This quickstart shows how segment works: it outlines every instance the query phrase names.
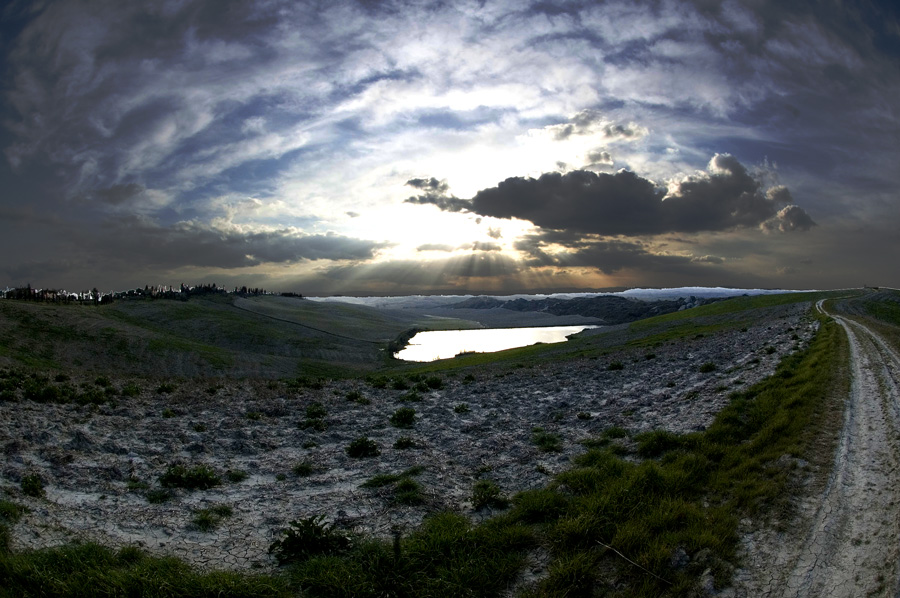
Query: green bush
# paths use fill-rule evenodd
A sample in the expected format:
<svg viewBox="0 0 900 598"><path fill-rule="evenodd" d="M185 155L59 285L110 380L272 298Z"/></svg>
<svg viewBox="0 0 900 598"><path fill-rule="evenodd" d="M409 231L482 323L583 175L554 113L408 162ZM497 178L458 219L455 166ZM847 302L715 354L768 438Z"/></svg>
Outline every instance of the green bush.
<svg viewBox="0 0 900 598"><path fill-rule="evenodd" d="M247 479L248 475L245 471L237 469L235 470L230 470L230 469L225 472L225 476L228 481L232 483L238 483L246 479Z"/></svg>
<svg viewBox="0 0 900 598"><path fill-rule="evenodd" d="M509 504L509 500L503 496L501 490L497 484L488 480L477 480L473 486L472 501L474 510L479 510L485 507L501 508L506 508Z"/></svg>
<svg viewBox="0 0 900 598"><path fill-rule="evenodd" d="M134 383L127 383L121 388L120 394L125 397L132 397L140 395L140 388Z"/></svg>
<svg viewBox="0 0 900 598"><path fill-rule="evenodd" d="M304 477L312 475L314 471L314 467L311 461L307 460L303 460L293 466L292 470L294 474L300 477Z"/></svg>
<svg viewBox="0 0 900 598"><path fill-rule="evenodd" d="M464 403L459 403L461 404L457 404L454 408L453 411L458 414L464 414L469 412L470 408L468 404Z"/></svg>
<svg viewBox="0 0 900 598"><path fill-rule="evenodd" d="M556 434L545 431L543 428L537 427L532 429L532 435L531 440L542 452L557 452L561 450L561 438Z"/></svg>
<svg viewBox="0 0 900 598"><path fill-rule="evenodd" d="M390 418L390 422L393 426L401 428L408 428L413 426L415 418L415 412L414 408L404 407L395 411Z"/></svg>
<svg viewBox="0 0 900 598"><path fill-rule="evenodd" d="M435 390L443 388L444 384L442 379L437 376L430 376L424 380L425 385L430 389Z"/></svg>
<svg viewBox="0 0 900 598"><path fill-rule="evenodd" d="M206 490L221 484L221 479L210 466L202 465L195 466L190 468L181 464L170 464L166 471L159 479L161 485L165 488L183 488L189 490Z"/></svg>
<svg viewBox="0 0 900 598"><path fill-rule="evenodd" d="M270 545L268 552L273 555L281 565L301 562L317 556L328 555L337 555L348 551L352 545L352 539L347 533L337 530L331 524L323 524L324 516L319 516L300 519L289 522L289 528L281 530L281 538Z"/></svg>
<svg viewBox="0 0 900 598"><path fill-rule="evenodd" d="M160 394L168 394L174 392L176 389L176 385L169 383L161 383L157 388L156 392Z"/></svg>
<svg viewBox="0 0 900 598"><path fill-rule="evenodd" d="M422 493L422 486L417 482L407 477L404 477L398 481L394 487L394 498L395 502L405 505L414 505L421 504L424 500Z"/></svg>
<svg viewBox="0 0 900 598"><path fill-rule="evenodd" d="M612 361L607 367L607 369L611 371L622 370L624 369L624 364L620 361Z"/></svg>
<svg viewBox="0 0 900 598"><path fill-rule="evenodd" d="M154 504L160 504L169 500L172 496L170 492L166 490L162 489L153 489L145 492L145 497L149 503Z"/></svg>
<svg viewBox="0 0 900 598"><path fill-rule="evenodd" d="M37 474L26 474L21 481L21 488L24 494L31 497L40 498L44 496L45 492L43 482Z"/></svg>
<svg viewBox="0 0 900 598"><path fill-rule="evenodd" d="M325 407L319 402L311 402L306 408L305 413L307 419L321 419L327 417L327 411Z"/></svg>
<svg viewBox="0 0 900 598"><path fill-rule="evenodd" d="M715 371L717 367L715 363L711 362L705 362L698 367L698 371L702 373L707 373Z"/></svg>
<svg viewBox="0 0 900 598"><path fill-rule="evenodd" d="M380 451L376 443L367 437L362 436L355 439L347 446L345 450L348 456L352 458L358 458L373 457L379 455Z"/></svg>
<svg viewBox="0 0 900 598"><path fill-rule="evenodd" d="M228 505L216 505L212 507L201 509L196 511L191 523L195 529L206 532L211 530L218 526L222 519L233 515L233 509Z"/></svg>
<svg viewBox="0 0 900 598"><path fill-rule="evenodd" d="M415 442L413 438L404 436L405 437L400 437L394 442L393 447L395 449L400 449L400 450L412 448L416 446Z"/></svg>

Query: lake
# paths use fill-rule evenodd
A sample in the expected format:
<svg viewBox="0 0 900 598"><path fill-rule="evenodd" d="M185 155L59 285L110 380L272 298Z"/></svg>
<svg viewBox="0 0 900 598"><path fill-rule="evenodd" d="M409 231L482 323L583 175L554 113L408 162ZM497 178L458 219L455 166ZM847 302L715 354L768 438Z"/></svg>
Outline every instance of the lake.
<svg viewBox="0 0 900 598"><path fill-rule="evenodd" d="M412 337L406 347L395 354L396 358L409 361L426 362L453 357L462 352L493 352L540 343L557 343L566 341L568 336L596 326L587 325L520 328L453 330L421 332Z"/></svg>

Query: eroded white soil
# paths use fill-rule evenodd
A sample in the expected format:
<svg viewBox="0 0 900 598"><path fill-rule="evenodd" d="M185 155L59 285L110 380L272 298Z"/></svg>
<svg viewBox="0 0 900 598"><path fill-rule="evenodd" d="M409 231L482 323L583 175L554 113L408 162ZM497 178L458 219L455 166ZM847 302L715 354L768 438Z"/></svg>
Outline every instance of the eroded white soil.
<svg viewBox="0 0 900 598"><path fill-rule="evenodd" d="M470 500L473 482L480 477L494 480L507 494L544 485L585 448L578 443L616 424L632 432L659 428L680 432L705 428L728 400L728 395L771 374L781 357L806 343L816 328L804 304L773 309L767 319L738 330L645 349L543 366L477 371L474 381L446 377L444 389L423 393L421 402L401 403L405 391L372 388L362 383L331 382L324 389L291 391L283 385L249 381L227 381L213 394L207 394L208 382L182 382L172 395L157 394L149 382L140 396L98 408L20 402L0 404L0 447L4 451L0 488L31 511L13 529L14 549L41 547L76 539L92 539L113 547L136 543L155 553L176 555L196 564L222 568L267 567L273 564L266 549L289 520L318 514L360 532L388 536L393 524L411 530L427 513L447 509L464 512L476 519L491 516L489 511L472 513ZM209 465L220 472L239 469L250 474L246 480L202 491L177 490L172 500L150 505L143 490L129 488L129 479L159 488L158 477L174 462ZM424 488L425 503L417 506L396 505L390 489L370 490L359 486L375 474L399 472L416 464L425 468L416 479ZM192 529L195 510L216 504L229 504L235 513L211 533ZM376 458L352 459L344 451L349 442L364 433L382 449ZM328 429L320 432L297 427L313 400L326 407ZM535 425L562 437L561 452L542 453L530 440ZM47 494L42 500L24 496L18 488L23 475L36 472L45 482ZM400 406L414 407L417 416L411 430L391 427L389 417ZM310 460L316 469L310 477L297 477L290 469L301 460ZM412 436L417 446L403 450L392 448L400 436ZM351 390L359 390L371 403L366 405L346 400ZM698 366L709 361L717 365L714 372L701 373ZM614 360L625 364L622 370L608 369ZM466 414L453 411L461 403L470 407Z"/></svg>

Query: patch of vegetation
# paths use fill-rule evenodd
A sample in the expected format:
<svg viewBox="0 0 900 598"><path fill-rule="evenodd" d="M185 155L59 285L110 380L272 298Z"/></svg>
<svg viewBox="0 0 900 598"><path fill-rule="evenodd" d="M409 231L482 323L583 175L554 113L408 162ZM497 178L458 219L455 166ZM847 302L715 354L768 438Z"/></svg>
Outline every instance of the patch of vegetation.
<svg viewBox="0 0 900 598"><path fill-rule="evenodd" d="M196 432L201 433L206 431L207 429L206 425L201 423L197 423L192 426L192 429Z"/></svg>
<svg viewBox="0 0 900 598"><path fill-rule="evenodd" d="M332 524L324 524L324 515L314 517L304 518L289 522L289 528L281 530L281 538L271 544L268 551L282 565L290 563L299 563L314 557L339 555L348 551L353 545L352 537L345 532L335 529Z"/></svg>
<svg viewBox="0 0 900 598"><path fill-rule="evenodd" d="M470 408L468 404L464 403L458 403L453 409L454 412L458 414L464 414L470 412Z"/></svg>
<svg viewBox="0 0 900 598"><path fill-rule="evenodd" d="M608 364L607 369L610 371L624 370L624 364L620 361L613 361Z"/></svg>
<svg viewBox="0 0 900 598"><path fill-rule="evenodd" d="M228 481L232 483L238 483L248 478L248 474L244 471L239 469L232 470L230 469L225 472L225 476Z"/></svg>
<svg viewBox="0 0 900 598"><path fill-rule="evenodd" d="M380 450L375 442L367 437L362 436L353 440L345 449L348 456L352 458L362 458L378 456L380 454Z"/></svg>
<svg viewBox="0 0 900 598"><path fill-rule="evenodd" d="M45 495L45 491L43 482L39 475L35 474L27 474L22 477L20 484L22 492L26 495L37 498L41 498Z"/></svg>
<svg viewBox="0 0 900 598"><path fill-rule="evenodd" d="M478 510L487 507L502 509L509 507L509 501L503 494L499 486L495 483L489 480L477 480L473 486L472 499L473 509Z"/></svg>
<svg viewBox="0 0 900 598"><path fill-rule="evenodd" d="M192 527L200 531L207 532L212 530L218 526L223 519L233 515L233 511L232 506L221 504L206 508L197 510L191 522Z"/></svg>
<svg viewBox="0 0 900 598"><path fill-rule="evenodd" d="M383 376L374 376L366 379L372 388L381 389L387 388L388 384L388 379Z"/></svg>
<svg viewBox="0 0 900 598"><path fill-rule="evenodd" d="M319 402L312 402L306 407L305 412L307 419L319 419L323 418L327 416L327 411L325 407Z"/></svg>
<svg viewBox="0 0 900 598"><path fill-rule="evenodd" d="M578 412L576 416L578 420L591 420L593 417L591 413L587 412Z"/></svg>
<svg viewBox="0 0 900 598"><path fill-rule="evenodd" d="M409 384L405 379L401 378L394 378L391 382L391 388L394 390L400 390L400 391L409 389Z"/></svg>
<svg viewBox="0 0 900 598"><path fill-rule="evenodd" d="M412 437L403 436L397 438L393 445L393 449L403 450L413 448L417 445Z"/></svg>
<svg viewBox="0 0 900 598"><path fill-rule="evenodd" d="M212 488L221 484L221 479L212 468L206 465L198 465L191 468L181 464L170 464L164 474L159 477L160 484L165 488L181 488L189 490L206 490Z"/></svg>
<svg viewBox="0 0 900 598"><path fill-rule="evenodd" d="M394 412L390 417L390 422L394 427L403 428L409 428L413 426L415 418L415 409L408 407L402 407Z"/></svg>
<svg viewBox="0 0 900 598"><path fill-rule="evenodd" d="M163 418L172 418L176 417L176 413L170 408L167 408L163 409L162 414L161 414Z"/></svg>
<svg viewBox="0 0 900 598"><path fill-rule="evenodd" d="M11 501L0 499L0 524L14 524L20 520L23 514L27 512L27 508Z"/></svg>
<svg viewBox="0 0 900 598"><path fill-rule="evenodd" d="M424 502L421 485L413 479L406 477L397 482L394 488L394 501L399 504L406 505L417 505Z"/></svg>
<svg viewBox="0 0 900 598"><path fill-rule="evenodd" d="M430 376L424 379L424 383L427 387L429 389L435 390L442 389L444 385L442 378L438 376Z"/></svg>
<svg viewBox="0 0 900 598"><path fill-rule="evenodd" d="M245 418L252 421L260 421L262 418L262 413L255 411L249 411L245 413Z"/></svg>
<svg viewBox="0 0 900 598"><path fill-rule="evenodd" d="M549 432L540 427L536 427L532 429L532 434L531 439L533 444L537 446L542 452L557 452L562 449L561 442L561 438L557 434Z"/></svg>
<svg viewBox="0 0 900 598"><path fill-rule="evenodd" d="M124 384L120 392L121 396L126 397L134 397L140 395L140 387L136 384L132 382Z"/></svg>
<svg viewBox="0 0 900 598"><path fill-rule="evenodd" d="M177 387L174 383L162 383L157 387L156 392L160 394L169 394L175 391Z"/></svg>
<svg viewBox="0 0 900 598"><path fill-rule="evenodd" d="M314 467L311 461L307 460L304 460L299 462L293 466L292 471L296 476L301 477L306 477L312 475L314 471Z"/></svg>
<svg viewBox="0 0 900 598"><path fill-rule="evenodd" d="M415 390L411 390L402 396L398 399L402 402L420 402L422 399L421 395Z"/></svg>
<svg viewBox="0 0 900 598"><path fill-rule="evenodd" d="M698 367L698 372L703 373L709 373L714 371L718 368L714 362L705 362Z"/></svg>
<svg viewBox="0 0 900 598"><path fill-rule="evenodd" d="M172 497L171 493L167 490L161 489L153 489L145 492L145 497L149 503L154 504L159 504L163 503L167 501Z"/></svg>
<svg viewBox="0 0 900 598"><path fill-rule="evenodd" d="M126 547L116 551L91 542L13 554L0 554L0 568L4 586L0 591L3 596L222 596L258 596L262 598L287 598L293 594L286 579L274 576L222 571L201 572L176 559L153 557L134 547Z"/></svg>

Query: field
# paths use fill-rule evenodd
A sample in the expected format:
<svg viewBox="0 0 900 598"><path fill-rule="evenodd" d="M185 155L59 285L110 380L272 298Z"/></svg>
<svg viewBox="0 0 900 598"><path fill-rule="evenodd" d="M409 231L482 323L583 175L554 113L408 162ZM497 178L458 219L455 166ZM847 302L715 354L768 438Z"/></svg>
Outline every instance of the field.
<svg viewBox="0 0 900 598"><path fill-rule="evenodd" d="M813 310L813 302L847 292L742 297L580 335L570 342L420 364L398 363L387 356L388 343L412 328L478 326L476 321L423 318L421 314L272 297L171 302L125 302L94 308L0 302L3 434L7 462L2 474L0 583L10 595L126 595L495 596L689 596L729 587L746 560L745 527L790 526L797 489L813 492L829 467L822 450L837 436L842 389L847 386L846 345L836 325ZM889 293L835 301L836 307L891 325L895 295Z"/></svg>

